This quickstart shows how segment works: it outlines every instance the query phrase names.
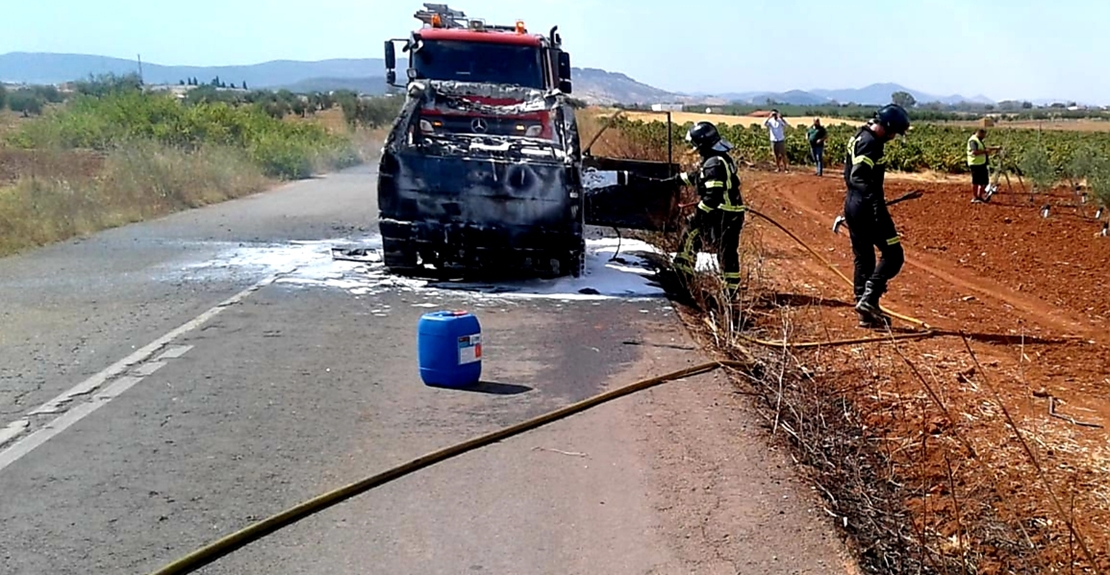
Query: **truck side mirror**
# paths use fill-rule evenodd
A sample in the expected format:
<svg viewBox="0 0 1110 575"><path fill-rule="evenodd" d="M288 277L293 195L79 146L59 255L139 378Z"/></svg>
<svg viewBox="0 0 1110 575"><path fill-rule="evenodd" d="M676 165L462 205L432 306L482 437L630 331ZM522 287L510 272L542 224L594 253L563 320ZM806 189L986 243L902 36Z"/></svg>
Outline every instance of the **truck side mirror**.
<svg viewBox="0 0 1110 575"><path fill-rule="evenodd" d="M396 81L396 74L395 70L388 70L386 74L386 83L391 86L395 85Z"/></svg>
<svg viewBox="0 0 1110 575"><path fill-rule="evenodd" d="M393 41L385 41L385 67L388 71L392 71L396 69L396 60L395 47Z"/></svg>
<svg viewBox="0 0 1110 575"><path fill-rule="evenodd" d="M572 82L569 80L559 80L559 89L562 93L567 94L572 94Z"/></svg>
<svg viewBox="0 0 1110 575"><path fill-rule="evenodd" d="M572 68L569 53L560 51L558 55L558 73L559 79L568 81L571 80L571 72Z"/></svg>

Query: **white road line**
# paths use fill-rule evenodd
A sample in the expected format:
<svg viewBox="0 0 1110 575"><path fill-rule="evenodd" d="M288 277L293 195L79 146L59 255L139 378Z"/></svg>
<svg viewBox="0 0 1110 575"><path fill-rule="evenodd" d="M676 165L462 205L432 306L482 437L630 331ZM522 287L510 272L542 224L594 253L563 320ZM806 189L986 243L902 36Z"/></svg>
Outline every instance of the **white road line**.
<svg viewBox="0 0 1110 575"><path fill-rule="evenodd" d="M194 347L191 345L177 345L168 347L165 352L164 352L155 359L159 361L178 358L182 356Z"/></svg>
<svg viewBox="0 0 1110 575"><path fill-rule="evenodd" d="M0 471L124 392L158 368L151 369L140 375L119 377L130 368L145 361L179 337L203 325L228 307L237 304L254 292L272 283L282 276L293 272L289 270L269 277L236 294L91 377L79 383L69 390L30 412L29 415L56 413L63 410L63 406L77 397L91 393L110 381L115 380L110 386L87 402L71 407L63 414L30 435L18 441L0 453ZM24 420L19 420L0 431L0 439L11 433L0 445L26 429L27 425L20 425ZM158 360L180 357L193 346L175 346L167 350Z"/></svg>
<svg viewBox="0 0 1110 575"><path fill-rule="evenodd" d="M132 371L132 374L139 377L147 377L166 365L167 361L150 361L142 364Z"/></svg>
<svg viewBox="0 0 1110 575"><path fill-rule="evenodd" d="M3 429L0 429L0 446L2 446L22 433L30 425L30 421L26 419L22 419L11 423Z"/></svg>

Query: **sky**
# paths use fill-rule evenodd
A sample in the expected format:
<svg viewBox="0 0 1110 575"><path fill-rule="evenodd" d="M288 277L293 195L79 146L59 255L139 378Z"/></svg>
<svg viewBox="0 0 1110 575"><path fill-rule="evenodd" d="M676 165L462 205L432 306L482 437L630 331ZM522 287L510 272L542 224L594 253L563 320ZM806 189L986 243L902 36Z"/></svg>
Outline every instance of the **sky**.
<svg viewBox="0 0 1110 575"><path fill-rule="evenodd" d="M1110 104L1110 75L1103 73L1110 46L1105 24L1110 16L1110 3L1103 0L950 0L867 2L858 5L827 0L702 0L695 2L650 0L457 0L447 4L493 23L511 23L521 18L534 33L558 25L574 65L620 72L645 83L671 91L715 93L825 88L855 88L878 82L893 82L935 95L985 95L993 99L1066 99L1095 104ZM381 58L383 39L404 36L420 23L412 17L422 2L394 0L190 0L186 2L124 0L5 0L0 21L0 54L13 51L82 53L128 58L141 54L144 62L172 65L250 64L274 59Z"/></svg>

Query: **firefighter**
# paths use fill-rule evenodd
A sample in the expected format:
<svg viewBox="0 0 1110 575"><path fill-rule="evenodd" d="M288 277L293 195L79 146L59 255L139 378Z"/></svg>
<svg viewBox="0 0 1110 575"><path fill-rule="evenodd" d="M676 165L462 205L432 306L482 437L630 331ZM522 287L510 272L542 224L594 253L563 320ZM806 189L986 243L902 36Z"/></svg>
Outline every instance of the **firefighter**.
<svg viewBox="0 0 1110 575"><path fill-rule="evenodd" d="M844 174L847 191L844 208L845 221L849 227L854 260L854 291L860 327L872 328L888 326L890 319L881 310L879 300L887 289L889 281L898 274L904 262L904 255L899 236L887 208L883 189L885 168L884 145L898 134L904 135L910 128L910 117L901 106L891 104L880 109L869 123L861 128L848 143ZM874 250L877 246L881 255L877 266Z"/></svg>
<svg viewBox="0 0 1110 575"><path fill-rule="evenodd" d="M675 269L687 280L694 276L697 254L703 244L715 245L717 258L729 298L734 298L740 288L739 241L745 215L745 210L740 189L741 184L734 161L727 153L733 146L722 138L713 123L702 121L694 125L687 133L686 140L701 156L701 164L698 170L677 175L683 184L695 186L700 200L695 211L687 220L686 229L681 240L679 251L673 262Z"/></svg>

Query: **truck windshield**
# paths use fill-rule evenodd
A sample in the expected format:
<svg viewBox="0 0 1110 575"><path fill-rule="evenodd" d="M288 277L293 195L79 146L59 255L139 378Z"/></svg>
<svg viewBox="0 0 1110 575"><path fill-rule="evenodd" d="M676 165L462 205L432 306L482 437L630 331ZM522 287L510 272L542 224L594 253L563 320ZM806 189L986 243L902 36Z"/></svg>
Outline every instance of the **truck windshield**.
<svg viewBox="0 0 1110 575"><path fill-rule="evenodd" d="M544 89L544 76L538 47L448 40L423 41L423 47L415 52L413 64L420 78L435 80L446 80L467 82L507 84L539 89Z"/></svg>

